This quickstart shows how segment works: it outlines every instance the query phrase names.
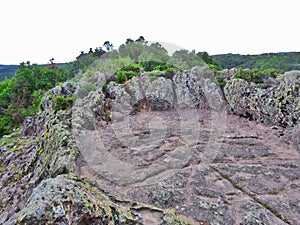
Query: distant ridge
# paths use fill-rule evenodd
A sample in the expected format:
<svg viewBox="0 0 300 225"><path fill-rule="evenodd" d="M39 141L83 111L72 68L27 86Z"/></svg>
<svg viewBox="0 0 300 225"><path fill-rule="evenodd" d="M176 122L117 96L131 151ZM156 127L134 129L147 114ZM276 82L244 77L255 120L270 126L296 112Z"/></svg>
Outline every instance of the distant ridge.
<svg viewBox="0 0 300 225"><path fill-rule="evenodd" d="M291 70L300 70L300 52L279 52L275 53L266 53L254 55L249 55L235 54L231 53L214 55L212 57L220 63L221 67L225 69L238 68L259 68L264 69L273 68L282 70L283 72Z"/></svg>
<svg viewBox="0 0 300 225"><path fill-rule="evenodd" d="M13 77L18 69L19 65L6 65L0 64L0 81L2 81L6 78L10 79L11 78ZM55 64L59 66L60 67L66 66L65 65L65 63L57 63ZM43 64L40 66L45 66L48 64Z"/></svg>
<svg viewBox="0 0 300 225"><path fill-rule="evenodd" d="M10 78L13 77L18 68L18 65L1 65L0 63L0 81L2 81L6 78Z"/></svg>
<svg viewBox="0 0 300 225"><path fill-rule="evenodd" d="M272 52L267 53L255 54L248 54L232 53L223 53L212 55L213 56L223 56L234 55L249 56L258 56L262 55L279 54L277 55L286 54L300 54L300 52L293 51L291 52L274 52L276 53Z"/></svg>

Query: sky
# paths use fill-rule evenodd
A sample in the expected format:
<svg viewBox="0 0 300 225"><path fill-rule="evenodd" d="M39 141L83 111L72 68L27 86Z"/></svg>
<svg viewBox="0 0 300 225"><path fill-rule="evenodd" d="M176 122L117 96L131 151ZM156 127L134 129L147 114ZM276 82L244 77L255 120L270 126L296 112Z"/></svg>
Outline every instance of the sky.
<svg viewBox="0 0 300 225"><path fill-rule="evenodd" d="M147 41L164 42L190 50L205 51L211 55L228 53L251 54L257 54L273 52L279 52L300 51L300 32L299 0L179 0L111 0L107 1L96 0L2 0L0 4L0 64L17 64L27 61L34 63L48 63L50 58L54 58L56 62L68 62L73 60L83 51L87 51L91 48L101 47L105 41L110 41L116 47L124 43L128 38L136 39L140 36L144 36Z"/></svg>

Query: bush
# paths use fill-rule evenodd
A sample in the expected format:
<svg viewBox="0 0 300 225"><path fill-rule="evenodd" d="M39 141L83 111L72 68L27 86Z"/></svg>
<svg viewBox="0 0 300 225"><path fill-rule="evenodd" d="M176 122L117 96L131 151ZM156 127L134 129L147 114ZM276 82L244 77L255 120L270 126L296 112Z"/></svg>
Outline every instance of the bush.
<svg viewBox="0 0 300 225"><path fill-rule="evenodd" d="M10 134L13 130L15 128L19 125L18 124L12 117L8 115L3 115L5 116L0 116L0 137L2 137L4 135Z"/></svg>
<svg viewBox="0 0 300 225"><path fill-rule="evenodd" d="M125 73L125 71L117 71L116 74L116 83L121 84L125 82L126 80L127 82L127 77Z"/></svg>
<svg viewBox="0 0 300 225"><path fill-rule="evenodd" d="M125 71L129 72L132 71L130 72L140 73L142 71L142 67L138 64L131 63L133 64L129 64L123 67L122 70Z"/></svg>
<svg viewBox="0 0 300 225"><path fill-rule="evenodd" d="M138 74L142 71L142 67L138 64L130 64L123 67L123 68L118 70L116 73L116 82L120 84L121 84L130 79L134 77L140 75Z"/></svg>
<svg viewBox="0 0 300 225"><path fill-rule="evenodd" d="M280 70L271 68L265 70L256 68L249 70L251 69L244 70L240 68L234 76L234 78L238 78L243 79L250 82L259 83L263 83L263 78L269 76L275 78L282 72Z"/></svg>
<svg viewBox="0 0 300 225"><path fill-rule="evenodd" d="M71 97L67 97L67 98L61 95L59 95L55 97L54 101L54 105L53 109L56 111L62 110L66 110L70 108L71 107L72 107L74 101L74 97L73 96Z"/></svg>
<svg viewBox="0 0 300 225"><path fill-rule="evenodd" d="M172 79L176 71L176 69L174 68L169 67L169 69L168 67L165 71L164 69L164 77L169 78L167 79Z"/></svg>
<svg viewBox="0 0 300 225"><path fill-rule="evenodd" d="M226 84L226 80L220 76L218 74L215 78L215 82L223 88Z"/></svg>

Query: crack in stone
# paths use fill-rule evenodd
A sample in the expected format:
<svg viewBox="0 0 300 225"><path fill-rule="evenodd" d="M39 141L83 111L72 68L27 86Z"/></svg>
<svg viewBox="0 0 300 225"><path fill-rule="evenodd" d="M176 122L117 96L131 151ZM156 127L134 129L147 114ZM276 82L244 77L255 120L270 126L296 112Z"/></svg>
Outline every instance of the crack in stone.
<svg viewBox="0 0 300 225"><path fill-rule="evenodd" d="M251 194L246 191L240 186L233 181L229 176L224 174L216 168L212 166L210 167L219 174L222 178L226 180L232 184L234 188L239 190L248 196L261 206L268 210L269 211L278 218L280 219L287 224L291 224L290 220L286 218L283 217L279 212L275 210L270 206L262 201L257 197L253 194Z"/></svg>

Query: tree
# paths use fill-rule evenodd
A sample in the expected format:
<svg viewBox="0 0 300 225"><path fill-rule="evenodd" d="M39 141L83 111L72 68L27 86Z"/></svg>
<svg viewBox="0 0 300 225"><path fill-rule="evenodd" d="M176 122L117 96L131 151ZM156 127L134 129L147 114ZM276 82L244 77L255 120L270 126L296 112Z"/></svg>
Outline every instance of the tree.
<svg viewBox="0 0 300 225"><path fill-rule="evenodd" d="M133 43L134 42L131 38L127 38L125 44Z"/></svg>
<svg viewBox="0 0 300 225"><path fill-rule="evenodd" d="M202 59L197 56L197 55L193 53L188 51L189 50L183 50L184 49L174 52L168 63L172 65L177 68L184 69L189 69L195 66L201 66L205 65L205 64Z"/></svg>
<svg viewBox="0 0 300 225"><path fill-rule="evenodd" d="M140 44L145 45L148 43L143 36L140 36L135 42Z"/></svg>
<svg viewBox="0 0 300 225"><path fill-rule="evenodd" d="M113 44L108 41L105 41L103 45L103 47L105 47L108 52L113 50L113 46L114 48Z"/></svg>

